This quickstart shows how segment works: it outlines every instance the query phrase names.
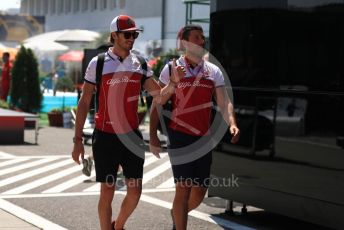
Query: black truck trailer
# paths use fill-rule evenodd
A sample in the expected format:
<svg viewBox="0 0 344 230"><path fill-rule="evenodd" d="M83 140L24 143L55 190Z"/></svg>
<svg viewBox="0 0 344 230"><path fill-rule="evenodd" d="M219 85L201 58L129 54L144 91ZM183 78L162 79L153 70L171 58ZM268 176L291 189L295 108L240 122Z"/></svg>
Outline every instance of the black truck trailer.
<svg viewBox="0 0 344 230"><path fill-rule="evenodd" d="M216 196L265 209L269 211L329 227L344 230L344 147L343 143L344 129L344 4L339 1L306 1L228 1L213 0L211 8L210 31L210 53L219 61L230 78L234 99L241 136L240 142L236 145L230 144L228 133L214 150L209 196ZM220 181L237 178L236 184L229 183L225 185Z"/></svg>

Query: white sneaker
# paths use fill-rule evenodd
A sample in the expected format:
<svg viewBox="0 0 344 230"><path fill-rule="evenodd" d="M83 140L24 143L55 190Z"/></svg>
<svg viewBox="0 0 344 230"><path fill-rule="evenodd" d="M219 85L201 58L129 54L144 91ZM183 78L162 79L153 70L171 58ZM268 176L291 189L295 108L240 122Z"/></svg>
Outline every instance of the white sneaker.
<svg viewBox="0 0 344 230"><path fill-rule="evenodd" d="M86 159L85 159L82 161L83 165L82 173L87 176L90 177L91 175L92 168L93 166L93 162L91 158L90 157Z"/></svg>

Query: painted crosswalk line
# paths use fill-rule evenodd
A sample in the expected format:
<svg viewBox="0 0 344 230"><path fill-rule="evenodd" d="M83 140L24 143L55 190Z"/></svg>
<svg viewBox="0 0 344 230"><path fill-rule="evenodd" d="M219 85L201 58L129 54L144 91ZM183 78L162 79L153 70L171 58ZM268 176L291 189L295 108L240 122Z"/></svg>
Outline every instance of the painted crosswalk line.
<svg viewBox="0 0 344 230"><path fill-rule="evenodd" d="M81 174L82 166L75 164L70 157L66 155L42 156L30 156L20 157L8 154L0 163L0 176L2 177L0 181L0 189L5 188L0 192L0 197L30 194L30 190L35 190L35 194L52 194L67 193L70 188L77 192L80 187L79 193L99 193L100 189L100 184L95 182L95 173L94 168L89 178ZM146 158L144 166L143 184L148 185L144 188L149 192L156 192L169 191L175 187L171 178L170 164L167 153L162 153L160 159L150 153L146 153ZM158 187L154 183L150 184L156 178L159 180ZM121 191L127 190L125 186L118 189ZM170 176L164 177L159 176L166 173ZM20 172L18 175L12 175L16 172ZM21 183L18 187L19 182Z"/></svg>

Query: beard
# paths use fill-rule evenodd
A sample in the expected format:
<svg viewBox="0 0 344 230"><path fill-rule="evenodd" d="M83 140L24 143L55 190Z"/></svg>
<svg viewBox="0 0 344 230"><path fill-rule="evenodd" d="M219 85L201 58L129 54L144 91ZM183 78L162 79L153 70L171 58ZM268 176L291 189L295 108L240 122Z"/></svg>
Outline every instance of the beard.
<svg viewBox="0 0 344 230"><path fill-rule="evenodd" d="M194 47L191 48L193 49L189 49L188 52L188 53L198 57L203 57L206 52L208 52L203 48L205 47L196 46Z"/></svg>
<svg viewBox="0 0 344 230"><path fill-rule="evenodd" d="M128 51L132 50L134 43L128 42L124 42L121 44L119 44L120 47L125 50Z"/></svg>

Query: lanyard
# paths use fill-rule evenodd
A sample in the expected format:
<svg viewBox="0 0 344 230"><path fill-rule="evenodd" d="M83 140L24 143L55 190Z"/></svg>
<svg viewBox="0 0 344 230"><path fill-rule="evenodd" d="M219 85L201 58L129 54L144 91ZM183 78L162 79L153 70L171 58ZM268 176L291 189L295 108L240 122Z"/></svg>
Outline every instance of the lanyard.
<svg viewBox="0 0 344 230"><path fill-rule="evenodd" d="M199 74L203 69L203 63L202 66L198 66L198 65L193 69L198 68L199 68L196 74L195 74L194 70L192 70L188 61L187 58L184 58L185 61L185 65L189 73L193 76L197 77Z"/></svg>

